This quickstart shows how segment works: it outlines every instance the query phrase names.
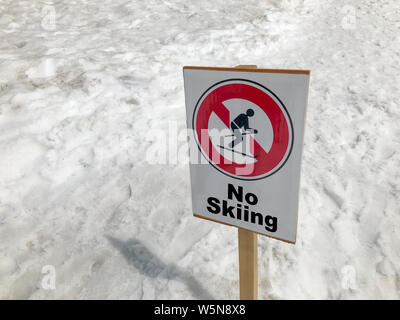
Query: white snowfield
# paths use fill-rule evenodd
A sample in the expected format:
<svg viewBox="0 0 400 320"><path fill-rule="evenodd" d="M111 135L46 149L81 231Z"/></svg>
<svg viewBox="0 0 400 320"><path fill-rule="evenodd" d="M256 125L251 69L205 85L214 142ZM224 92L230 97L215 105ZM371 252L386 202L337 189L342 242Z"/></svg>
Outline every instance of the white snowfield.
<svg viewBox="0 0 400 320"><path fill-rule="evenodd" d="M100 298L105 299L239 299L237 229L192 217L188 164L149 164L145 155L157 142L146 133L150 129L163 129L167 140L177 141L169 130L176 125L178 130L186 128L182 69L183 65L226 66L253 64L267 68L310 69L311 79L302 167L297 244L293 245L259 236L259 298L264 299L400 299L400 66L400 9L396 0L376 1L320 1L316 0L254 1L92 0L60 1L2 0L0 9L0 299ZM184 147L186 139L178 139L178 148Z"/></svg>

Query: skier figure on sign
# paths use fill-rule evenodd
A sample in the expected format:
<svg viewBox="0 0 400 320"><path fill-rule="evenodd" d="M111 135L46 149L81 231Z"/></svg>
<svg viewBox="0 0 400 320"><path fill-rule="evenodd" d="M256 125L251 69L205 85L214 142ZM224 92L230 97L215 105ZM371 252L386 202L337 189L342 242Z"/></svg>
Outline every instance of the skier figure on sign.
<svg viewBox="0 0 400 320"><path fill-rule="evenodd" d="M230 123L231 129L235 138L229 145L232 148L239 143L243 141L243 137L245 134L252 133L257 133L258 131L249 127L249 117L251 117L255 114L253 109L248 109L245 113L240 114ZM242 127L245 131L242 133L240 129Z"/></svg>

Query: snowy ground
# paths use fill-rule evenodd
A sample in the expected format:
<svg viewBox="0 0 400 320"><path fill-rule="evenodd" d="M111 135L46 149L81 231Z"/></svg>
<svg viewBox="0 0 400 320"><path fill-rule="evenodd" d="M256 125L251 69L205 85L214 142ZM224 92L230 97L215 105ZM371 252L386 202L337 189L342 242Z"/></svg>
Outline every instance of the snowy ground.
<svg viewBox="0 0 400 320"><path fill-rule="evenodd" d="M215 0L211 1L45 0L1 0L0 9L0 298L118 298L141 299L238 298L237 229L193 218L191 210L188 165L150 165L143 157L153 142L146 137L147 128L161 128L167 135L170 123L177 123L178 129L185 127L182 65L225 66L251 64L266 67L311 69L311 79L301 183L298 237L296 246L259 236L259 290L261 299L319 298L323 299L400 298L400 124L399 93L400 11L397 1L320 1L316 0L230 1ZM56 273L56 288L52 290L45 277L51 275L52 265Z"/></svg>

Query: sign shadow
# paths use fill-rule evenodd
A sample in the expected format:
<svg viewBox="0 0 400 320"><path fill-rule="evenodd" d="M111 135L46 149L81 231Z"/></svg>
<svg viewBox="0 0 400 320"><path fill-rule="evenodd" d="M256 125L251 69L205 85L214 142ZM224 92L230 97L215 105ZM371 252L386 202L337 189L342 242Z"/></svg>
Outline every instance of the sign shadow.
<svg viewBox="0 0 400 320"><path fill-rule="evenodd" d="M161 278L173 280L179 280L183 282L197 299L204 300L214 300L213 296L206 290L197 279L181 268L172 263L173 264L166 264L163 262L146 247L140 240L133 238L126 241L123 241L111 236L106 236L106 237L114 247L120 251L129 264L133 265L141 274L151 278Z"/></svg>

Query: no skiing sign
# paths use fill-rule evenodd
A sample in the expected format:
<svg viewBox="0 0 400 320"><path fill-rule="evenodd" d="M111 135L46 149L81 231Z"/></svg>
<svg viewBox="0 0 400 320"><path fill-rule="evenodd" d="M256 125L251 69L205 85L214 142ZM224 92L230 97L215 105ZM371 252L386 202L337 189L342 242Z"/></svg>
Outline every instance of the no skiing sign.
<svg viewBox="0 0 400 320"><path fill-rule="evenodd" d="M193 209L196 216L235 226L279 239L294 243L296 239L299 183L301 158L309 78L309 71L291 70L278 70L234 68L184 67L185 92L188 128L193 130L189 140L191 162L190 167L191 177Z"/></svg>

